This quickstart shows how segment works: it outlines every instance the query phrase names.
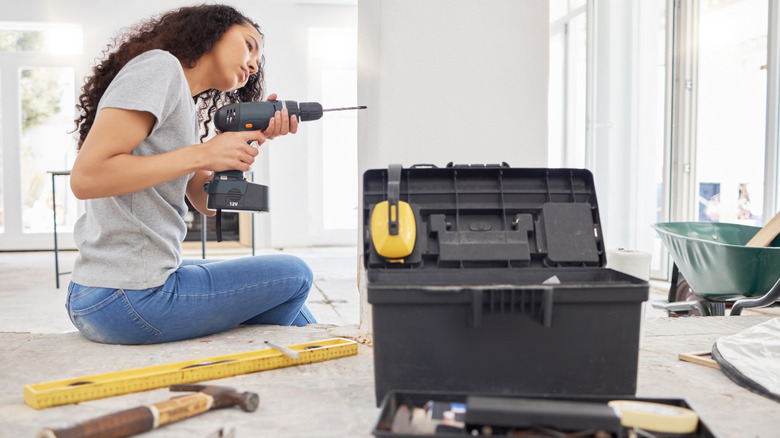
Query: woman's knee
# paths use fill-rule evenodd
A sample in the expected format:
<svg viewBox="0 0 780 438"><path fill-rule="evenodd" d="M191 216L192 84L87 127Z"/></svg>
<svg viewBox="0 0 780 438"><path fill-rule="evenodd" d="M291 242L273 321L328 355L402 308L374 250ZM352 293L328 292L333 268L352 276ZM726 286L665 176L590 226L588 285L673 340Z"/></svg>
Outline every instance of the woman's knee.
<svg viewBox="0 0 780 438"><path fill-rule="evenodd" d="M302 259L293 255L281 255L284 264L289 275L300 278L306 285L306 289L310 288L313 282L313 272L307 263Z"/></svg>

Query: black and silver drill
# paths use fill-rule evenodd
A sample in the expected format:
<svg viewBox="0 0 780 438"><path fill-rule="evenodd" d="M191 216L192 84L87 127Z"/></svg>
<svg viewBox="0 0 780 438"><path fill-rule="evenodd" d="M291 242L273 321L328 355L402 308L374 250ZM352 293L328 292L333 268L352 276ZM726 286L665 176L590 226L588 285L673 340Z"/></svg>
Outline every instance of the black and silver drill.
<svg viewBox="0 0 780 438"><path fill-rule="evenodd" d="M218 109L215 115L214 121L216 129L220 132L257 130L265 130L277 111L287 108L290 117L296 116L299 122L318 120L322 117L324 112L365 109L364 106L323 109L321 104L317 102L276 101L248 102L229 104ZM238 170L215 172L213 179L204 185L204 191L208 194L207 207L211 210L217 210L217 240L221 242L221 210L265 212L269 210L268 203L268 187L260 184L250 182L246 180L242 171Z"/></svg>

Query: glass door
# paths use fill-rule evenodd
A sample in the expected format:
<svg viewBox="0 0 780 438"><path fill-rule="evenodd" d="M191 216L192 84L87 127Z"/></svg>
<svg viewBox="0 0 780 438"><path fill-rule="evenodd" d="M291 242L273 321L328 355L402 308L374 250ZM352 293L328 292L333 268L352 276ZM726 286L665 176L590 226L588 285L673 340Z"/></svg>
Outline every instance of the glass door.
<svg viewBox="0 0 780 438"><path fill-rule="evenodd" d="M768 0L746 0L725 2L712 0L704 0L699 5L698 86L696 161L696 180L697 200L696 221L727 222L761 226L764 214L763 207L767 87L767 50Z"/></svg>

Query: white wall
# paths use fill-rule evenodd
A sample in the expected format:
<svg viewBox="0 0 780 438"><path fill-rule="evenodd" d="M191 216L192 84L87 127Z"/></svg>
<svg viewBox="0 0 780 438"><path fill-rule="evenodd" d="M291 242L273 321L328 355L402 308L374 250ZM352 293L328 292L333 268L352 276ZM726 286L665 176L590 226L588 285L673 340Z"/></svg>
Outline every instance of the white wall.
<svg viewBox="0 0 780 438"><path fill-rule="evenodd" d="M545 167L547 162L547 98L549 35L548 1L487 0L358 0L358 101L369 109L360 113L358 131L358 163L360 174L371 168L383 168L392 163L407 165L425 163L443 166L447 163L466 164L506 162L515 167ZM361 331L369 332L372 324L366 297L365 281L361 281Z"/></svg>
<svg viewBox="0 0 780 438"><path fill-rule="evenodd" d="M369 107L359 118L359 168L385 167L390 162L403 164L430 163L442 166L451 161L458 163L498 163L505 161L516 167L546 166L547 157L547 93L549 33L547 1L486 0L359 0L358 95L360 103Z"/></svg>

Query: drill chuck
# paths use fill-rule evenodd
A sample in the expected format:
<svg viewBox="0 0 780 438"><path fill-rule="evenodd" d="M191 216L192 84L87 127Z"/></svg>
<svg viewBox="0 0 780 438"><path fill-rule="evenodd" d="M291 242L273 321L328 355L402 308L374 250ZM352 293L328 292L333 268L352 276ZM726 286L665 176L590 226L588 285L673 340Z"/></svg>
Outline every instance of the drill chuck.
<svg viewBox="0 0 780 438"><path fill-rule="evenodd" d="M321 104L317 102L301 102L299 105L299 121L309 121L316 120L320 119L323 115L323 109Z"/></svg>

